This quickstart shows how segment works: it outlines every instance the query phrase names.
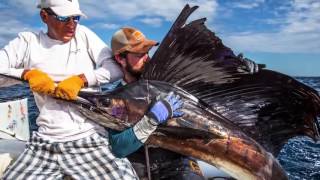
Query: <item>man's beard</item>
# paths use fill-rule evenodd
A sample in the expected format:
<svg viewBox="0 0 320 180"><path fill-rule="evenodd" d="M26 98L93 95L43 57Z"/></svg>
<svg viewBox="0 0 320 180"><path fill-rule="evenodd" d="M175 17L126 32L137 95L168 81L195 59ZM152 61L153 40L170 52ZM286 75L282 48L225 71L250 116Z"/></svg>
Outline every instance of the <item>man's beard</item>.
<svg viewBox="0 0 320 180"><path fill-rule="evenodd" d="M128 72L134 77L138 79L140 78L142 73L144 72L145 66L145 64L141 69L137 70L134 70L132 66L128 63L127 62L126 71Z"/></svg>

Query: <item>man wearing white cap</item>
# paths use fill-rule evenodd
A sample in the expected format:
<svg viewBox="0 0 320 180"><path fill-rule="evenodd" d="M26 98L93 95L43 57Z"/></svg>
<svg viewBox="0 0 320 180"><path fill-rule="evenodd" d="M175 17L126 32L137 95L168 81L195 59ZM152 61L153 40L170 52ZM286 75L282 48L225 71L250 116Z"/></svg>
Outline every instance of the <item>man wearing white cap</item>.
<svg viewBox="0 0 320 180"><path fill-rule="evenodd" d="M80 17L85 15L80 11L78 0L41 0L38 6L42 20L47 26L47 32L24 32L20 34L0 51L0 72L27 80L34 95L37 106L40 112L36 122L39 127L38 131L34 132L23 153L18 159L5 173L3 179L62 179L66 176L71 176L72 179L137 179L135 173L128 160L123 158L117 158L110 152L108 139L102 137L97 133L106 134L104 128L85 119L70 104L52 97L54 96L66 99L75 99L81 88L94 90L100 84L114 81L122 78L122 73L118 66L111 58L111 51L101 39L86 27L79 25Z"/></svg>

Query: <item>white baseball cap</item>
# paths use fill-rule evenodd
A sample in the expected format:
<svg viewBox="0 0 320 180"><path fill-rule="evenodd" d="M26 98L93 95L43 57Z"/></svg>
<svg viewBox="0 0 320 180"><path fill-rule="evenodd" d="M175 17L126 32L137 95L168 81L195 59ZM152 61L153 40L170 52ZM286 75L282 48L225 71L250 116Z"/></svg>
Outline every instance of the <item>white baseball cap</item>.
<svg viewBox="0 0 320 180"><path fill-rule="evenodd" d="M49 8L53 10L58 16L74 16L78 15L86 17L86 16L80 9L79 3L78 0L40 0L40 2L37 6L37 8Z"/></svg>

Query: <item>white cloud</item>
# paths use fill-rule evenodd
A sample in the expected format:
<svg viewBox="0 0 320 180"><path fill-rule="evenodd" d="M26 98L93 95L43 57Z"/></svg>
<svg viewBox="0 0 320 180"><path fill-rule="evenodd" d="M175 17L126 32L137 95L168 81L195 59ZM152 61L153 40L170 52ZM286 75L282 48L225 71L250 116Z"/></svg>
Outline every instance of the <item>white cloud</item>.
<svg viewBox="0 0 320 180"><path fill-rule="evenodd" d="M317 31L320 32L320 1L316 0L295 0L292 5L292 11L290 11L288 15L287 22L285 22L289 25L283 29L284 32L293 33L295 33L304 32L304 33Z"/></svg>
<svg viewBox="0 0 320 180"><path fill-rule="evenodd" d="M100 23L96 23L98 24L91 25L91 28L96 28L105 29L112 30L117 29L121 27L121 25L117 24Z"/></svg>
<svg viewBox="0 0 320 180"><path fill-rule="evenodd" d="M218 6L217 0L164 0L160 1L156 0L133 0L129 1L121 0L79 0L82 9L88 16L91 19L97 18L110 19L129 20L135 18L146 18L157 17L165 19L167 21L173 21L184 6L187 3L191 5L197 5L201 6L197 12L197 16L202 17L210 17L209 19L214 17ZM19 9L19 13L25 13L31 15L38 13L36 6L40 0L10 0L5 3L0 1L0 8L6 4L8 4L15 9Z"/></svg>
<svg viewBox="0 0 320 180"><path fill-rule="evenodd" d="M82 0L81 3L85 13L91 18L108 18L112 17L113 19L128 20L135 18L148 18L157 17L162 18L167 21L173 21L184 6L184 5L188 3L191 5L200 5L201 7L197 12L198 15L202 17L214 17L218 4L215 0L164 0L160 1L156 0L133 0L129 1L119 0Z"/></svg>
<svg viewBox="0 0 320 180"><path fill-rule="evenodd" d="M191 5L200 5L200 7L192 18L205 17L209 17L209 20L213 20L216 14L216 10L218 6L217 0L164 0L160 1L156 0L133 0L129 1L121 0L79 0L82 9L88 17L88 21L94 21L96 24L91 25L91 27L105 29L116 29L122 26L118 24L127 24L123 21L130 21L132 20L139 21L147 25L157 27L161 26L165 22L172 22L176 18L183 7L188 3ZM25 30L40 29L31 24L31 19L35 20L35 18L39 12L36 6L40 0L18 0L2 1L0 0L0 45L6 44L11 39L15 37L17 33Z"/></svg>
<svg viewBox="0 0 320 180"><path fill-rule="evenodd" d="M239 35L225 37L223 41L230 47L234 49L239 52L247 51L248 52L262 52L283 53L319 53L320 47L319 38L320 40L320 33L313 33L306 36L305 34L295 34L295 35L282 32L276 33L251 33Z"/></svg>
<svg viewBox="0 0 320 180"><path fill-rule="evenodd" d="M109 21L116 22L114 21L129 20L134 19L145 23L149 25L153 25L161 24L160 19L163 21L168 21L172 22L177 16L185 4L195 5L199 5L200 7L192 18L208 17L209 22L213 20L216 14L216 10L218 6L217 0L164 0L160 1L156 0L133 0L129 1L121 0L80 0L81 8L91 21L93 19L98 19L105 22ZM19 13L25 14L28 16L34 15L38 13L36 6L40 0L11 0L6 2L0 2L0 6L9 6L13 9L19 9ZM155 24L151 24L151 19L156 20ZM159 19L154 19L156 17ZM17 17L13 16L12 18Z"/></svg>
<svg viewBox="0 0 320 180"><path fill-rule="evenodd" d="M245 51L256 52L265 52L288 53L320 53L320 1L316 0L295 0L291 2L290 9L287 14L279 19L273 20L275 21L270 20L267 22L271 23L276 24L282 23L278 31L270 33L248 32L250 33L233 33L233 35L228 36L224 37L223 41L231 47L241 52Z"/></svg>
<svg viewBox="0 0 320 180"><path fill-rule="evenodd" d="M6 2L12 7L14 7L14 9L19 10L19 13L24 13L28 15L32 15L38 13L36 6L38 3L38 1L34 0L10 0Z"/></svg>
<svg viewBox="0 0 320 180"><path fill-rule="evenodd" d="M256 8L258 7L266 1L264 0L249 0L251 1L246 1L236 2L232 4L234 8L235 6L235 8L250 9Z"/></svg>
<svg viewBox="0 0 320 180"><path fill-rule="evenodd" d="M1 9L0 7L0 47L3 45L9 43L7 42L17 36L18 33L24 31L29 31L34 29L29 25L18 19L22 19L16 17L16 12L13 12L8 9Z"/></svg>
<svg viewBox="0 0 320 180"><path fill-rule="evenodd" d="M139 20L145 24L152 25L150 26L156 27L160 27L162 24L163 20L160 18L146 18Z"/></svg>
<svg viewBox="0 0 320 180"><path fill-rule="evenodd" d="M274 19L264 20L270 24L280 25L278 31L270 33L251 32L247 33L236 33L223 37L223 41L231 47L241 51L270 52L303 52L307 53L311 52L320 53L320 0L293 0L285 3L284 7L277 7L277 9L287 12L286 14L280 13ZM217 26L213 26L214 19L218 18L217 11L220 7L217 0L164 0L160 1L156 0L133 0L129 1L119 0L80 0L81 7L88 16L90 20L96 20L97 24L91 26L95 28L108 29L115 29L120 28L123 20L134 20L139 21L147 25L157 27L161 26L165 22L173 22L185 4L198 5L201 7L192 15L191 19L203 17L208 17L208 26L217 28ZM37 14L36 5L38 0L12 0L8 1L0 1L0 45L15 37L18 32L29 29L36 29L25 21L26 19ZM258 7L263 5L268 2L264 0L250 0L234 3L230 3L236 8L244 8L249 9ZM273 13L277 13L275 9ZM18 14L15 10L19 10Z"/></svg>

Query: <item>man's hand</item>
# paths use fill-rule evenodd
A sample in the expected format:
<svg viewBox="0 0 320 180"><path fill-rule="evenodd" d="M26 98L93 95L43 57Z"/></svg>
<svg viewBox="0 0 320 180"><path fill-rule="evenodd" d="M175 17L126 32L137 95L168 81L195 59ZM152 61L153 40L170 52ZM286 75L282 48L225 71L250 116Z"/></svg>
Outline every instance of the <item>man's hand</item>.
<svg viewBox="0 0 320 180"><path fill-rule="evenodd" d="M149 115L155 120L157 124L160 124L165 122L169 119L173 117L179 117L183 115L184 113L181 111L179 110L181 109L183 105L183 101L181 100L179 95L176 95L172 92L171 92L163 99L158 100L151 108L149 112Z"/></svg>
<svg viewBox="0 0 320 180"><path fill-rule="evenodd" d="M54 93L55 87L53 80L45 73L39 70L35 69L31 70L27 70L23 73L22 78L25 80L27 80L32 91L45 94L49 94L49 95Z"/></svg>
<svg viewBox="0 0 320 180"><path fill-rule="evenodd" d="M251 74L258 73L260 69L259 65L257 64L253 61L247 58L244 58L242 53L241 53L237 55L237 59L238 57L240 61L244 63L244 68L242 65L241 69L243 68Z"/></svg>
<svg viewBox="0 0 320 180"><path fill-rule="evenodd" d="M246 64L247 69L250 73L251 74L257 73L259 72L259 68L258 64L257 64L253 61L247 58L245 58L243 59L245 64Z"/></svg>
<svg viewBox="0 0 320 180"><path fill-rule="evenodd" d="M55 90L55 96L63 99L70 100L75 100L81 88L84 87L84 86L86 82L84 75L83 74L81 78L81 75L78 76L74 75L76 76L72 76L60 82L57 86Z"/></svg>

